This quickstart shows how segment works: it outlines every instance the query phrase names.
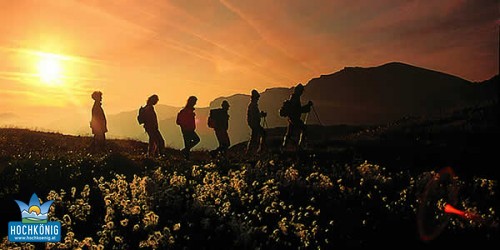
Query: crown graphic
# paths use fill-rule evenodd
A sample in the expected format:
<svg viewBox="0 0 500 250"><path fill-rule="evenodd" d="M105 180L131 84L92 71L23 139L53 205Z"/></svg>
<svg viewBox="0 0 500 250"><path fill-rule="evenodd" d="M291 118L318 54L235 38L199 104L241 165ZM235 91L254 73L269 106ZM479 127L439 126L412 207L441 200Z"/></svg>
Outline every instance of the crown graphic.
<svg viewBox="0 0 500 250"><path fill-rule="evenodd" d="M18 200L15 200L19 207L21 212L22 223L47 223L47 219L48 211L54 200L50 200L42 204L39 199L35 192L33 193L28 204Z"/></svg>

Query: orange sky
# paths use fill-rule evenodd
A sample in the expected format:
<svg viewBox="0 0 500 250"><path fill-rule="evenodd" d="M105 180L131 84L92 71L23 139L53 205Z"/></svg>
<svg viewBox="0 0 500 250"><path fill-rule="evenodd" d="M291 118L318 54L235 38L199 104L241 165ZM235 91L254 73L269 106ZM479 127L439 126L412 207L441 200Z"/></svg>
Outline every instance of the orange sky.
<svg viewBox="0 0 500 250"><path fill-rule="evenodd" d="M392 61L399 61L456 75L472 81L486 80L498 73L498 26L499 6L496 0L474 0L408 1L390 0L314 1L290 0L272 1L262 0L242 1L222 0L176 1L144 0L18 0L0 2L0 110L0 116L12 113L20 116L42 114L49 108L58 107L61 112L78 112L87 115L92 104L90 93L94 90L103 90L106 113L134 110L151 94L158 93L161 104L183 106L189 94L198 96L198 106L207 106L213 98L239 93L248 93L254 88L260 91L277 86L288 87L321 75L335 72L346 66L376 66ZM45 85L37 75L37 64L40 60L40 52L62 55L60 63L62 77L60 86Z"/></svg>

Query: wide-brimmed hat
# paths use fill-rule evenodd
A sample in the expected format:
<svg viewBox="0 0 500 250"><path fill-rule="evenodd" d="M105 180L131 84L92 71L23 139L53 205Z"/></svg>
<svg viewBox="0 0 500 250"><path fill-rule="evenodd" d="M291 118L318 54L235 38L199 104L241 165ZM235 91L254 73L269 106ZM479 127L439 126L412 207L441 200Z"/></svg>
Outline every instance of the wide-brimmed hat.
<svg viewBox="0 0 500 250"><path fill-rule="evenodd" d="M251 91L251 96L252 98L256 98L260 97L260 95L257 90L255 90L255 89Z"/></svg>
<svg viewBox="0 0 500 250"><path fill-rule="evenodd" d="M294 92L296 93L300 92L301 94L304 90L304 86L300 83L294 88Z"/></svg>

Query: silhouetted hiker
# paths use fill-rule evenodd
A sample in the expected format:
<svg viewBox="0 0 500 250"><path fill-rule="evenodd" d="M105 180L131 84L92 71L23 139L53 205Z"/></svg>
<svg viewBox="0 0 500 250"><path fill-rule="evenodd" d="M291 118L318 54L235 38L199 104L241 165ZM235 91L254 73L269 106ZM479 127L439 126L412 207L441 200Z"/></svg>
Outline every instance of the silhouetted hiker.
<svg viewBox="0 0 500 250"><path fill-rule="evenodd" d="M287 104L286 111L284 111L285 115L288 119L288 126L286 134L284 138L283 144L283 148L285 148L295 132L299 132L299 139L296 146L300 148L301 143L304 139L306 131L306 126L301 118L302 113L306 113L310 112L311 106L313 105L310 100L306 105L302 105L300 98L304 91L304 86L299 83L294 89L294 91L289 99ZM280 116L281 114L282 110L280 110ZM283 110L286 107L282 107Z"/></svg>
<svg viewBox="0 0 500 250"><path fill-rule="evenodd" d="M104 151L105 147L105 134L108 130L107 129L107 124L106 117L102 108L102 92L98 91L94 91L91 96L94 102L92 109L92 114L90 124L91 129L94 136L91 145L91 150L95 152Z"/></svg>
<svg viewBox="0 0 500 250"><path fill-rule="evenodd" d="M143 122L143 126L149 137L148 152L148 156L155 157L159 155L163 152L165 145L164 140L159 130L158 121L156 113L154 107L158 102L159 100L158 96L155 94L148 98L145 106L140 113L141 118Z"/></svg>
<svg viewBox="0 0 500 250"><path fill-rule="evenodd" d="M198 99L194 96L190 96L188 99L186 104L184 108L180 110L177 116L176 123L180 126L184 141L185 147L181 151L186 159L189 159L190 155L190 150L201 141L195 130L196 128L194 107Z"/></svg>
<svg viewBox="0 0 500 250"><path fill-rule="evenodd" d="M247 148L247 153L254 152L256 147L258 153L265 149L265 145L266 134L265 129L261 126L260 121L261 123L261 118L265 118L267 114L259 109L258 104L259 99L261 95L255 90L251 90L251 100L248 106L247 111L247 123L251 130L251 137L248 143Z"/></svg>
<svg viewBox="0 0 500 250"><path fill-rule="evenodd" d="M230 141L229 136L227 131L228 129L228 123L229 117L228 112L230 105L225 99L221 104L221 108L215 109L210 110L210 114L208 120L208 126L214 129L219 145L216 149L211 151L210 154L213 156L220 154L225 155L226 152L230 145Z"/></svg>

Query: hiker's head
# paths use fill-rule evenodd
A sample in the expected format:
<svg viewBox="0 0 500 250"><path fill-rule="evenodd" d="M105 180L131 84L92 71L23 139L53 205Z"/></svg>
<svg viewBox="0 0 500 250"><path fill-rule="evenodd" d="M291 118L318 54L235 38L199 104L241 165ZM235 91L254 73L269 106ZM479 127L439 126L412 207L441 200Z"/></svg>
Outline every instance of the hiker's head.
<svg viewBox="0 0 500 250"><path fill-rule="evenodd" d="M304 90L304 86L300 83L294 88L294 94L302 95L300 94L302 94Z"/></svg>
<svg viewBox="0 0 500 250"><path fill-rule="evenodd" d="M159 99L158 95L154 94L155 95L151 95L147 100L147 104L150 105L156 105L158 103Z"/></svg>
<svg viewBox="0 0 500 250"><path fill-rule="evenodd" d="M260 97L260 95L257 90L255 90L255 89L251 91L251 98L254 99L259 99Z"/></svg>
<svg viewBox="0 0 500 250"><path fill-rule="evenodd" d="M228 110L230 106L227 100L224 100L221 105L222 108L227 110L227 108Z"/></svg>
<svg viewBox="0 0 500 250"><path fill-rule="evenodd" d="M186 106L189 107L194 107L194 105L195 105L197 101L197 97L193 96L190 96L187 101L187 102Z"/></svg>
<svg viewBox="0 0 500 250"><path fill-rule="evenodd" d="M98 91L94 91L91 96L93 100L97 101L101 101L102 99L102 92Z"/></svg>

